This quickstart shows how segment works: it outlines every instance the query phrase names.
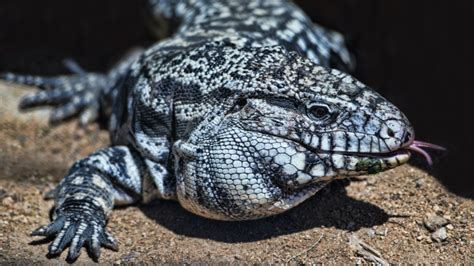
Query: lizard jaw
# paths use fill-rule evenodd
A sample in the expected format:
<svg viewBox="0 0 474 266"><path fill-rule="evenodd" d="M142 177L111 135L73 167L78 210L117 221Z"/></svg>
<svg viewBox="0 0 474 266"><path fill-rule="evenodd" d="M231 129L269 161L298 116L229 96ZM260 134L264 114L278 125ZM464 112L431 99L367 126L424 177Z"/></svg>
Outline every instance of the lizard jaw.
<svg viewBox="0 0 474 266"><path fill-rule="evenodd" d="M407 162L410 157L411 152L418 154L425 158L426 161L429 166L433 166L433 160L430 154L422 148L426 148L439 151L446 151L447 149L441 146L434 144L426 142L414 140L406 145L397 150L387 153L383 153L379 154L375 153L342 153L348 155L365 157L369 158L380 159L386 161L392 161L394 160L400 165Z"/></svg>

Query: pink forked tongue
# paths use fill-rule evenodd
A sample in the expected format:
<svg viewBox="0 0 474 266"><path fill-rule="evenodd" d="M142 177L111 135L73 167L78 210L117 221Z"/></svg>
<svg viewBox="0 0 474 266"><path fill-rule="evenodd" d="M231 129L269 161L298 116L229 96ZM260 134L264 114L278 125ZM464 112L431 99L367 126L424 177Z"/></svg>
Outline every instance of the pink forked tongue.
<svg viewBox="0 0 474 266"><path fill-rule="evenodd" d="M415 139L411 145L407 147L407 149L413 151L422 155L426 159L428 164L431 166L433 163L432 157L429 155L430 154L421 148L427 148L435 150L445 151L446 149L443 147L438 145L420 141L416 141Z"/></svg>

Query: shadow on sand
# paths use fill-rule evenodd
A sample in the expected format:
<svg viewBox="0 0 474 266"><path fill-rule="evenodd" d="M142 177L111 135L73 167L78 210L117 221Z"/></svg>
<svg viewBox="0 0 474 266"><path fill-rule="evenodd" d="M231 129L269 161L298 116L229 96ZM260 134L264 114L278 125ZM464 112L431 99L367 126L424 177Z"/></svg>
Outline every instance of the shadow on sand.
<svg viewBox="0 0 474 266"><path fill-rule="evenodd" d="M177 202L163 201L156 201L148 205L139 207L147 216L177 234L192 237L209 239L228 243L256 241L307 230L316 227L334 227L345 230L351 231L382 224L388 220L389 216L384 210L374 205L348 197L345 187L349 182L343 180L333 182L327 187L297 207L283 214L263 219L251 221L235 222L216 221L197 216L184 210Z"/></svg>

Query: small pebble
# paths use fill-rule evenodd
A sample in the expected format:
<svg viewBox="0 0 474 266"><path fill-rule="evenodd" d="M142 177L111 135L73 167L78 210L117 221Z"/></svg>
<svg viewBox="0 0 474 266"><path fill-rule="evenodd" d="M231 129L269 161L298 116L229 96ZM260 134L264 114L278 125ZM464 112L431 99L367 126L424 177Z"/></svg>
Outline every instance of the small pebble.
<svg viewBox="0 0 474 266"><path fill-rule="evenodd" d="M423 178L420 178L416 180L415 183L416 188L420 188L424 186L425 184L425 182Z"/></svg>
<svg viewBox="0 0 474 266"><path fill-rule="evenodd" d="M14 202L13 198L9 196L5 197L2 201L2 205L6 206L7 207L12 207Z"/></svg>
<svg viewBox="0 0 474 266"><path fill-rule="evenodd" d="M376 183L378 178L374 177L368 177L366 181L367 185L371 186L375 186Z"/></svg>
<svg viewBox="0 0 474 266"><path fill-rule="evenodd" d="M368 236L372 238L376 236L375 231L374 229L368 229L367 232Z"/></svg>
<svg viewBox="0 0 474 266"><path fill-rule="evenodd" d="M381 236L386 236L388 232L388 228L378 228L375 230L375 234Z"/></svg>
<svg viewBox="0 0 474 266"><path fill-rule="evenodd" d="M435 214L430 214L425 218L424 223L425 226L428 230L433 231L434 231L443 226L449 223L448 222L446 219Z"/></svg>
<svg viewBox="0 0 474 266"><path fill-rule="evenodd" d="M445 227L449 230L453 230L454 228L455 227L451 224L449 224Z"/></svg>
<svg viewBox="0 0 474 266"><path fill-rule="evenodd" d="M443 242L447 239L447 232L445 227L441 227L431 235L432 240L438 242L438 243Z"/></svg>

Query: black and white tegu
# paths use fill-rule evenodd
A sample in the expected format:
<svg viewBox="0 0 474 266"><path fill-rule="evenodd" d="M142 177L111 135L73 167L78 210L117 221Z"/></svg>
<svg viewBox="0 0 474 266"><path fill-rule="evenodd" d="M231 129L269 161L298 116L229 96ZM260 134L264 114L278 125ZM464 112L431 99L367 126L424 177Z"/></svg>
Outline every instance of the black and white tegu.
<svg viewBox="0 0 474 266"><path fill-rule="evenodd" d="M53 124L77 115L81 124L92 122L100 115L108 118L111 145L75 163L51 195L55 200L52 222L35 230L32 235L54 237L48 249L51 255L59 254L69 246L68 260L75 260L83 246L88 248L93 259L98 259L102 246L117 250L117 241L105 228L108 217L115 205L149 202L153 198L175 200L190 212L213 219L238 221L261 218L281 213L298 205L334 179L380 172L401 165L410 159L410 150L423 154L430 161L423 147L441 149L435 145L414 140L414 131L408 120L400 110L380 95L343 71L350 71L354 64L340 34L315 24L294 4L286 0L149 0L149 6L157 21L180 21L179 26L173 34L145 50L132 52L107 73L89 73L70 63L74 74L54 77L43 77L5 73L2 80L41 87L42 91L25 97L19 105L23 108L45 105L55 106L50 117Z"/></svg>

